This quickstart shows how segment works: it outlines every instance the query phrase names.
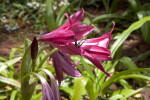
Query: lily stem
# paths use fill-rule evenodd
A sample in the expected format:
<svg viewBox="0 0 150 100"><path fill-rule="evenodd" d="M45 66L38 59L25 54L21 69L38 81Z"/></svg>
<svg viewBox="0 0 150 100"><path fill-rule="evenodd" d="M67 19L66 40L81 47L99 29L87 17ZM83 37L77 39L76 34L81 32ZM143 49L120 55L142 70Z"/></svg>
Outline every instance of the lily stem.
<svg viewBox="0 0 150 100"><path fill-rule="evenodd" d="M57 51L58 51L58 48L54 48L53 50L46 55L39 65L38 68L41 68L44 63L47 59L49 57Z"/></svg>

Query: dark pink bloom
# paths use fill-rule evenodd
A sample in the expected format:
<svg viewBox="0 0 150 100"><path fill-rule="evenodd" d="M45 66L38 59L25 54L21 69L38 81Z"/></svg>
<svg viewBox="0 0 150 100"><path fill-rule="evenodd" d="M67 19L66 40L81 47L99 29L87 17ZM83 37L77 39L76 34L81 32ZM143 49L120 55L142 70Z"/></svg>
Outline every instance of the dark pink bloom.
<svg viewBox="0 0 150 100"><path fill-rule="evenodd" d="M64 47L65 46L57 46L60 50L71 55L80 55L85 57L90 60L90 61L102 71L108 75L106 76L110 76L104 69L101 63L103 61L112 60L111 56L110 58L111 52L110 53L109 49L107 49L109 43L112 38L112 35L111 34L114 28L114 24L115 25L114 23L112 30L111 31L107 33L102 35L101 37L90 39L86 39L82 45L80 45L82 46L78 48L75 46L75 42L72 42Z"/></svg>
<svg viewBox="0 0 150 100"><path fill-rule="evenodd" d="M73 65L79 65L77 64L72 64L73 62L73 60L67 55L61 51L57 51L59 52L55 52L52 56L53 65L55 69L55 70L58 80L60 86L62 79L63 81L63 72L64 72L68 75L75 77L81 77L82 76L78 70L76 69L75 68Z"/></svg>
<svg viewBox="0 0 150 100"><path fill-rule="evenodd" d="M47 34L41 35L39 38L39 40L43 40L42 41L50 43L52 45L61 46L68 45L71 41L72 43L75 39L79 40L85 36L93 30L94 28L93 26L89 26L84 24L79 24L82 19L83 19L84 13L84 9L81 9L81 10L77 12L70 18L67 13L65 14L68 19L68 21L63 25L59 28Z"/></svg>
<svg viewBox="0 0 150 100"><path fill-rule="evenodd" d="M101 37L92 39L87 39L80 48L81 52L81 55L87 58L88 59L96 66L108 76L110 76L104 69L101 63L99 62L103 61L112 60L111 56L110 58L111 53L107 47L109 43L112 38L112 35L111 34L114 28L114 24L115 25L114 23L112 30L111 31L107 33L102 35Z"/></svg>

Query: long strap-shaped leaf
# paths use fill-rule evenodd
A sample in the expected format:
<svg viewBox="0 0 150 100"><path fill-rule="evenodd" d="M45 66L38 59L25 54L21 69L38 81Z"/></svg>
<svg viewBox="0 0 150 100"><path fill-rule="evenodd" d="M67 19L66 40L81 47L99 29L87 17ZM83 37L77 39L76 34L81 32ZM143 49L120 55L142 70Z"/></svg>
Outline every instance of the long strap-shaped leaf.
<svg viewBox="0 0 150 100"><path fill-rule="evenodd" d="M21 84L17 81L13 79L4 77L2 76L0 76L0 82L2 82L19 88L21 87Z"/></svg>
<svg viewBox="0 0 150 100"><path fill-rule="evenodd" d="M116 75L113 76L108 80L104 83L103 84L101 87L101 96L103 96L107 90L108 88L111 84L119 79L121 78L119 77L125 78L128 74L135 72L139 72L150 71L150 68L135 68L137 69L132 69L124 71L121 72L116 74ZM146 78L144 77L145 80L147 77L148 81L150 78L150 76L148 80L148 75ZM127 77L130 78L132 77ZM133 74L131 74L131 75L132 75ZM140 76L140 75L139 74L139 76Z"/></svg>

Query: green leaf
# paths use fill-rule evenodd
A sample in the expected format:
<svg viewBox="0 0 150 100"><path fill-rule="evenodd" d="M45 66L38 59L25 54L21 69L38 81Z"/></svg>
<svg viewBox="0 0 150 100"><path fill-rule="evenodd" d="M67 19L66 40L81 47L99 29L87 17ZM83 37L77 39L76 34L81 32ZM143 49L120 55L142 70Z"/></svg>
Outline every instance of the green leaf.
<svg viewBox="0 0 150 100"><path fill-rule="evenodd" d="M18 57L7 61L3 63L0 63L0 72L7 68L8 67L14 64L19 61L22 57Z"/></svg>
<svg viewBox="0 0 150 100"><path fill-rule="evenodd" d="M95 76L87 63L85 63L83 58L81 56L80 58L81 62L83 65L83 66L86 70L88 74L88 76L90 76L94 81L96 79Z"/></svg>
<svg viewBox="0 0 150 100"><path fill-rule="evenodd" d="M133 69L138 68L134 62L133 62L131 58L127 57L122 57L120 60L120 62L125 66L129 68L127 69ZM140 79L136 79L137 81L143 85L147 85L146 84L145 80ZM136 73L139 74L141 73Z"/></svg>
<svg viewBox="0 0 150 100"><path fill-rule="evenodd" d="M66 5L62 7L59 12L57 16L56 23L56 28L60 27L62 24L64 20L64 14L68 9L68 7L70 6Z"/></svg>
<svg viewBox="0 0 150 100"><path fill-rule="evenodd" d="M17 49L13 48L10 53L9 58L10 59L12 59L14 56L16 50Z"/></svg>
<svg viewBox="0 0 150 100"><path fill-rule="evenodd" d="M20 88L21 86L19 82L13 79L4 77L2 76L0 76L0 82L2 82L16 87Z"/></svg>
<svg viewBox="0 0 150 100"><path fill-rule="evenodd" d="M127 57L122 57L120 60L121 63L127 67L129 68L127 69L131 69L138 68L134 62L133 62L131 58Z"/></svg>
<svg viewBox="0 0 150 100"><path fill-rule="evenodd" d="M123 95L119 95L117 94L113 96L108 99L109 100L119 100L122 96Z"/></svg>
<svg viewBox="0 0 150 100"><path fill-rule="evenodd" d="M86 85L86 89L88 93L88 95L90 98L90 100L96 100L96 99L98 95L99 90L98 92L99 87L97 87L97 84L93 82L92 81L89 77L87 84Z"/></svg>
<svg viewBox="0 0 150 100"><path fill-rule="evenodd" d="M129 97L137 93L138 93L144 89L150 87L150 86L146 86L141 88L140 88L136 90L132 91L124 96L124 97L121 98L121 100L124 100Z"/></svg>
<svg viewBox="0 0 150 100"><path fill-rule="evenodd" d="M119 81L122 86L124 86L125 89L131 89L132 87L126 80L122 79L119 80Z"/></svg>
<svg viewBox="0 0 150 100"><path fill-rule="evenodd" d="M7 59L2 57L0 57L0 60L3 61L7 61Z"/></svg>
<svg viewBox="0 0 150 100"><path fill-rule="evenodd" d="M134 11L134 13L137 13L140 7L140 3L139 0L128 0L128 1L130 4L132 8L132 11Z"/></svg>
<svg viewBox="0 0 150 100"><path fill-rule="evenodd" d="M84 85L82 79L83 78L75 78L75 80L73 88L73 92L71 100L81 100L84 87Z"/></svg>
<svg viewBox="0 0 150 100"><path fill-rule="evenodd" d="M29 73L31 70L30 66L31 68L30 64L31 66L31 45L29 45L29 46L25 51L24 55L23 56L21 67L21 78L25 75Z"/></svg>
<svg viewBox="0 0 150 100"><path fill-rule="evenodd" d="M10 100L15 100L15 98L17 94L18 91L17 90L13 90L10 97Z"/></svg>
<svg viewBox="0 0 150 100"><path fill-rule="evenodd" d="M118 95L122 95L120 96L123 97L129 94L135 90L131 89L120 89L122 90L117 90L113 92L112 96Z"/></svg>
<svg viewBox="0 0 150 100"><path fill-rule="evenodd" d="M46 0L46 22L48 25L50 31L53 31L56 27L56 23L55 20L56 22L55 18L55 14L53 10L53 0Z"/></svg>
<svg viewBox="0 0 150 100"><path fill-rule="evenodd" d="M117 18L122 19L120 18L125 18L125 17L114 14L103 14L105 15L101 15L96 17L92 20L92 23L96 23L100 22L107 21L106 19L111 18Z"/></svg>
<svg viewBox="0 0 150 100"><path fill-rule="evenodd" d="M112 59L113 58L115 54L118 49L128 37L132 31L133 32L135 30L139 29L145 22L150 21L150 17L146 17L142 19L136 22L135 22L131 25L130 26L127 30L123 31L123 32L115 42L111 48L112 49L110 49L112 54L111 55Z"/></svg>
<svg viewBox="0 0 150 100"><path fill-rule="evenodd" d="M133 76L129 76L127 77L128 74L137 72L141 72L150 71L150 68L134 68L136 69L132 69L120 72L115 75L114 75L108 80L102 84L101 89L101 93L100 91L101 95L102 96L103 96L111 84L115 82L119 79L131 78L132 77L133 78ZM139 75L138 78L142 78L143 75ZM149 77L145 77L142 79L148 79L149 81ZM136 77L137 76L134 77L135 79ZM123 78L120 78L121 77Z"/></svg>
<svg viewBox="0 0 150 100"><path fill-rule="evenodd" d="M32 96L32 100L40 100L41 97L42 99L42 92L41 92L37 94Z"/></svg>
<svg viewBox="0 0 150 100"><path fill-rule="evenodd" d="M0 95L0 100L4 100L8 97L7 96L3 95Z"/></svg>
<svg viewBox="0 0 150 100"><path fill-rule="evenodd" d="M140 19L147 16L150 16L150 4L148 3L147 3L143 5L141 9L137 14L138 18ZM149 26L150 26L150 22L146 22L141 28L141 31L143 35L144 39L146 42L150 42L150 33L149 35L150 31Z"/></svg>
<svg viewBox="0 0 150 100"><path fill-rule="evenodd" d="M134 63L135 62L139 61L143 61L149 57L150 55L150 50L147 51L141 54L136 57L133 58Z"/></svg>

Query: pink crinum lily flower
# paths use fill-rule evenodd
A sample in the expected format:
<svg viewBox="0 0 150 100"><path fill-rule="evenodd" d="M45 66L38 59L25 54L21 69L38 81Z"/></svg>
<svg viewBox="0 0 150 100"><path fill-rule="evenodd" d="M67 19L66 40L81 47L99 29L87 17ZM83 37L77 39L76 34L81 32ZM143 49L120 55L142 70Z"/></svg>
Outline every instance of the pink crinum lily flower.
<svg viewBox="0 0 150 100"><path fill-rule="evenodd" d="M95 27L84 24L79 24L83 18L84 14L84 9L82 9L77 12L70 18L68 14L66 12L65 14L68 19L68 21L63 25L59 28L51 32L40 36L39 39L40 40L48 43L52 46L60 49L61 51L56 52L51 56L52 58L53 63L57 77L60 86L62 79L63 81L63 72L64 72L68 75L76 77L80 77L82 76L79 71L74 68L73 66L78 64L73 64L72 65L73 61L68 55L64 54L66 53L70 54L75 55L80 55L80 49L76 48L73 43L72 46L72 48L68 47L73 42L76 40L80 40L81 39L93 30L94 28ZM69 52L62 52L67 50ZM64 48L65 50L63 50Z"/></svg>
<svg viewBox="0 0 150 100"><path fill-rule="evenodd" d="M83 18L84 14L84 9L82 9L77 12L70 18L68 14L66 12L65 14L68 19L68 21L63 25L59 28L47 34L41 35L39 38L39 40L43 40L42 41L50 43L52 45L59 46L63 46L67 45L71 42L73 42L76 38L76 40L80 40L81 39L93 30L94 28L95 27L83 24L79 24Z"/></svg>
<svg viewBox="0 0 150 100"><path fill-rule="evenodd" d="M108 76L110 77L110 76L104 69L101 63L103 61L105 61L112 60L111 56L110 58L111 52L110 53L109 49L107 49L109 43L112 38L112 35L111 34L114 28L115 24L114 24L112 29L111 31L107 33L102 35L101 37L97 38L89 39L85 40L85 41L81 47L80 46L81 54L81 55L85 57L89 60L102 71Z"/></svg>
<svg viewBox="0 0 150 100"><path fill-rule="evenodd" d="M111 56L110 58L111 52L110 53L109 49L107 49L109 43L112 38L112 35L111 34L114 28L115 24L113 24L113 27L110 32L107 33L102 35L101 37L90 39L86 39L82 45L78 47L75 46L75 42L72 42L64 47L63 46L59 46L58 48L66 53L70 54L71 55L80 55L88 59L89 60L102 71L109 77L111 76L104 70L103 64L102 66L101 62L104 61L112 60Z"/></svg>

